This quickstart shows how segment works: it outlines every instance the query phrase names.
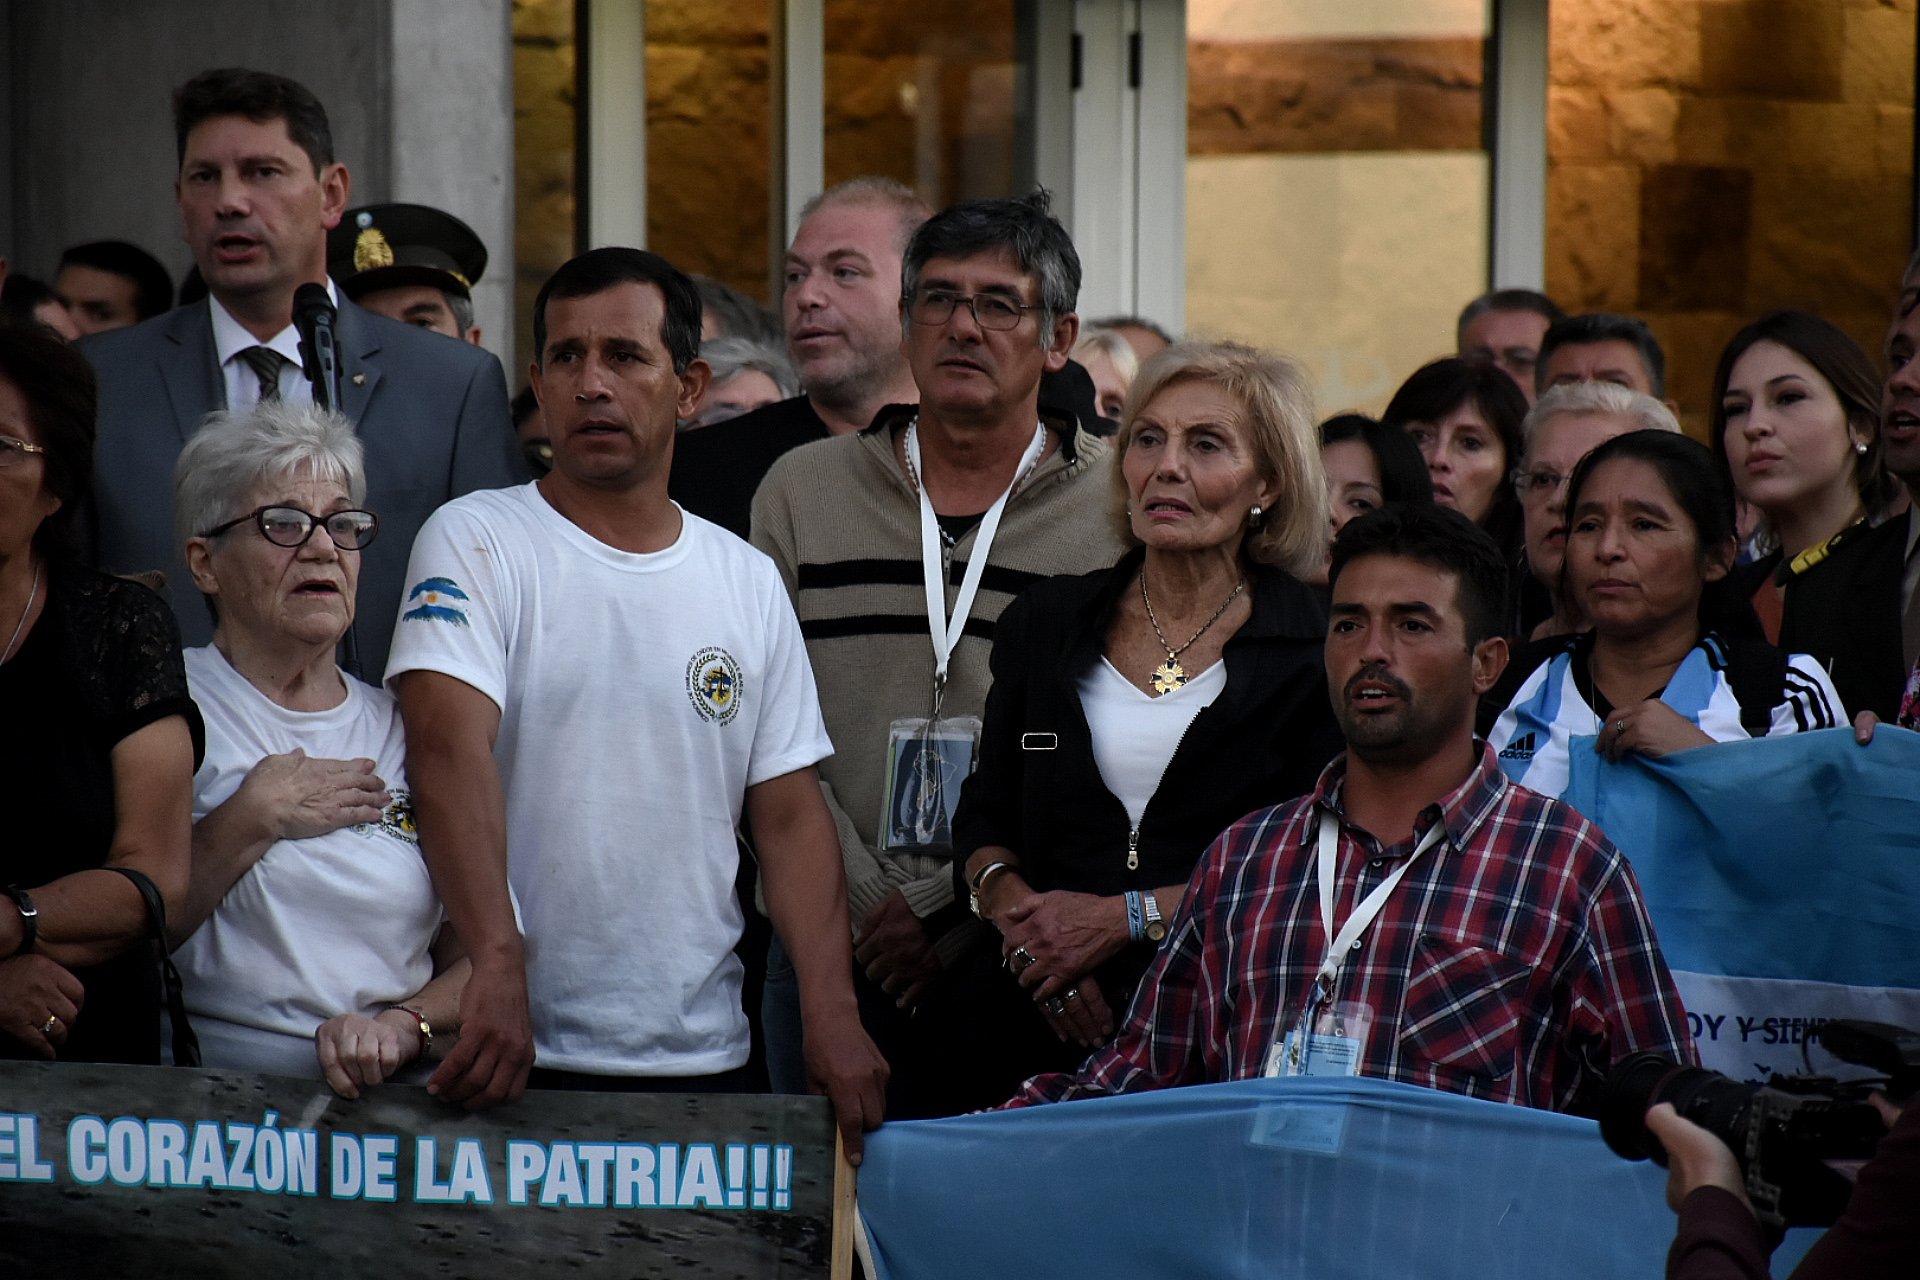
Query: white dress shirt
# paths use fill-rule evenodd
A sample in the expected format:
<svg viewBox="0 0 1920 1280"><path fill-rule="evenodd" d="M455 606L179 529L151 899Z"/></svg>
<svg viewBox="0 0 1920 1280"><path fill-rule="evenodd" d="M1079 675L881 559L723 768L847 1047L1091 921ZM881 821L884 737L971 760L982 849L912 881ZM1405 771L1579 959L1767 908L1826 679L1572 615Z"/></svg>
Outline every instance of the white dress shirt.
<svg viewBox="0 0 1920 1280"><path fill-rule="evenodd" d="M300 354L298 329L290 323L271 339L263 342L256 338L214 297L208 296L217 359L221 369L227 408L236 412L251 408L259 399L259 377L240 353L255 346L266 346L286 358L280 373L280 398L289 403L312 403L312 386L304 373ZM326 282L330 297L337 308L340 298L331 279Z"/></svg>

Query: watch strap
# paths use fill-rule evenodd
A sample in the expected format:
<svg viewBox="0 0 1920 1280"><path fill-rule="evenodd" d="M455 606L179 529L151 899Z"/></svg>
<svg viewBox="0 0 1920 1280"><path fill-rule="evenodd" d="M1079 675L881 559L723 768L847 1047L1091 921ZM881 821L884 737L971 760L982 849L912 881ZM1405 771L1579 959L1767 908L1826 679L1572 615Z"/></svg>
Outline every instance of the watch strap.
<svg viewBox="0 0 1920 1280"><path fill-rule="evenodd" d="M17 885L9 885L0 891L13 900L21 918L22 938L13 955L18 956L30 953L36 944L38 931L38 911L31 896L27 890Z"/></svg>
<svg viewBox="0 0 1920 1280"><path fill-rule="evenodd" d="M422 1042L417 1059L425 1059L431 1049L433 1038L433 1030L430 1022L418 1009L404 1004L388 1004L385 1009L406 1012L415 1020Z"/></svg>
<svg viewBox="0 0 1920 1280"><path fill-rule="evenodd" d="M1164 938L1166 930L1156 897L1150 892L1141 894L1144 906L1144 931L1146 939L1157 942Z"/></svg>

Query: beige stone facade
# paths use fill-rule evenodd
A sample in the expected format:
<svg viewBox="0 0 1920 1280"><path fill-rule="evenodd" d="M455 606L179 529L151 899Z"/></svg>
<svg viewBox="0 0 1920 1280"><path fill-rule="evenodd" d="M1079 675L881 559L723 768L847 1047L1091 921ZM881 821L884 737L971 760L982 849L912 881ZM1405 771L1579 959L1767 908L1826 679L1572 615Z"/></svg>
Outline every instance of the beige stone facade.
<svg viewBox="0 0 1920 1280"><path fill-rule="evenodd" d="M576 81L573 0L513 0L512 22L515 118L515 235L513 304L517 349L524 365L533 359L531 316L533 299L547 276L575 252ZM510 387L526 383L525 367L507 370Z"/></svg>
<svg viewBox="0 0 1920 1280"><path fill-rule="evenodd" d="M1670 389L1690 430L1704 431L1717 353L1739 327L1771 307L1798 305L1824 315L1876 352L1913 235L1915 0L1551 0L1547 291L1569 310L1616 309L1646 318L1669 352Z"/></svg>

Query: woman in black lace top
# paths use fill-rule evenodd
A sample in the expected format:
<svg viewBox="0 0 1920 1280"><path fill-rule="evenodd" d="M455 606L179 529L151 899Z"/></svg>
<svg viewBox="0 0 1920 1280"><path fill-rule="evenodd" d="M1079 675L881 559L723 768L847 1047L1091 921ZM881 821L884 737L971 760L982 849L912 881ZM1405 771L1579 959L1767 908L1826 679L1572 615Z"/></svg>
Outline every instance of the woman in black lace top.
<svg viewBox="0 0 1920 1280"><path fill-rule="evenodd" d="M9 328L0 332L0 655L0 889L0 1058L159 1062L160 995L145 901L133 881L104 868L121 866L146 874L171 904L185 891L189 866L191 780L201 741L200 718L188 696L176 623L159 597L144 587L84 568L71 551L75 511L91 480L96 385L88 362L63 343Z"/></svg>

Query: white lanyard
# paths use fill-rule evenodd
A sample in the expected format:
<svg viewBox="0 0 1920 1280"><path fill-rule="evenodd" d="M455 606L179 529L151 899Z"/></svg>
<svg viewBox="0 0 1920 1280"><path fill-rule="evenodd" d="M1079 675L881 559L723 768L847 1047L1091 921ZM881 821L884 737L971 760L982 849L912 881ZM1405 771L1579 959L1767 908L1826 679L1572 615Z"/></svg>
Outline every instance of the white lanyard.
<svg viewBox="0 0 1920 1280"><path fill-rule="evenodd" d="M982 517L951 617L947 619L945 605L945 576L938 519L927 493L918 441L917 421L907 428L905 446L919 494L923 567L930 633L934 651L936 700L944 685L950 657L959 640L977 594L997 527L1011 494L1037 464L1046 446L1045 424L1037 426L1034 439L1022 458L1011 483Z"/></svg>
<svg viewBox="0 0 1920 1280"><path fill-rule="evenodd" d="M1309 1005L1317 1005L1331 998L1335 983L1349 950L1382 911L1387 900L1413 864L1445 835L1443 822L1436 820L1409 855L1359 903L1336 935L1333 920L1339 821L1329 810L1321 809L1318 826L1318 880L1320 911L1324 929L1331 940L1327 953L1319 968Z"/></svg>

